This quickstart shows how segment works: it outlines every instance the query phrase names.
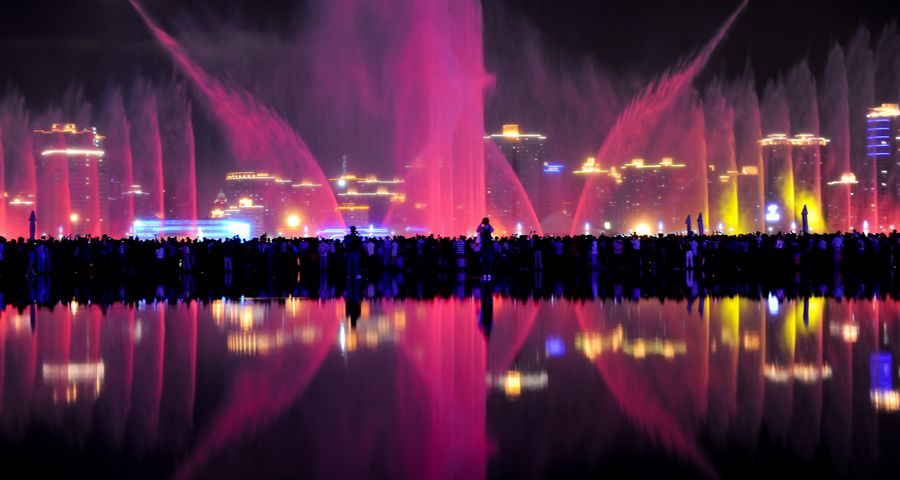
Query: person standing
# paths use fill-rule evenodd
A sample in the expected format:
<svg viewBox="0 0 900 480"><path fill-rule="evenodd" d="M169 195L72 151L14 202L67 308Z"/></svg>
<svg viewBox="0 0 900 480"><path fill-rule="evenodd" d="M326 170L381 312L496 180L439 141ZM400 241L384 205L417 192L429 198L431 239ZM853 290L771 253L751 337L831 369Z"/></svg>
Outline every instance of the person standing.
<svg viewBox="0 0 900 480"><path fill-rule="evenodd" d="M491 280L491 269L493 261L492 234L494 230L488 217L484 217L481 223L477 228L477 233L481 248L482 280Z"/></svg>
<svg viewBox="0 0 900 480"><path fill-rule="evenodd" d="M360 254L362 250L362 240L359 234L358 234L355 226L350 226L350 230L349 234L345 236L345 247L347 251L347 277L353 279L361 279L360 268Z"/></svg>

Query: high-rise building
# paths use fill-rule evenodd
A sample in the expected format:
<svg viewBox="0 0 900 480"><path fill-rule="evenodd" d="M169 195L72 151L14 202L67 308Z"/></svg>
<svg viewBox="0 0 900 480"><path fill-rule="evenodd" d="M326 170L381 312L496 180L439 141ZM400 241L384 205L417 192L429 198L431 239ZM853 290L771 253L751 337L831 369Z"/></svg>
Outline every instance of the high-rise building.
<svg viewBox="0 0 900 480"><path fill-rule="evenodd" d="M573 171L573 189L576 196L573 202L573 211L578 208L578 204L581 200L580 195L586 195L586 201L591 202L592 208L600 210L600 224L594 225L586 224L577 228L579 232L583 231L593 233L601 232L624 231L629 228L618 224L619 212L619 205L617 197L618 188L622 183L622 176L616 167L606 168L601 166L594 157L588 157L579 168Z"/></svg>
<svg viewBox="0 0 900 480"><path fill-rule="evenodd" d="M665 157L659 163L650 164L639 158L635 159L620 168L622 187L619 195L619 217L615 220L626 229L618 231L636 231L643 234L650 234L660 231L676 230L675 225L680 225L684 213L673 199L684 198L685 186L680 182L673 181L673 172L682 170L687 166L681 163L677 163L670 157Z"/></svg>
<svg viewBox="0 0 900 480"><path fill-rule="evenodd" d="M402 188L404 181L396 178L388 180L380 179L374 175L362 177L347 173L343 173L340 177L329 179L337 198L339 209L344 218L345 224L366 227L370 224L379 225L383 222L392 204L404 202L406 197L399 189Z"/></svg>
<svg viewBox="0 0 900 480"><path fill-rule="evenodd" d="M494 143L509 163L513 171L518 178L536 211L540 218L544 213L544 203L541 192L541 178L544 168L545 146L547 138L539 133L526 134L520 133L518 124L507 124L502 127L501 133L488 135L485 139Z"/></svg>
<svg viewBox="0 0 900 480"><path fill-rule="evenodd" d="M826 182L823 189L823 204L826 226L829 231L847 231L853 228L851 216L851 207L854 197L859 193L853 190L859 185L855 175L851 172L846 172L842 174L840 179Z"/></svg>
<svg viewBox="0 0 900 480"><path fill-rule="evenodd" d="M808 134L797 134L791 140L791 149L794 185L794 219L801 219L801 213L804 205L807 206L809 226L812 230L821 232L825 230L821 188L822 150L829 143L828 139Z"/></svg>
<svg viewBox="0 0 900 480"><path fill-rule="evenodd" d="M574 192L570 187L570 178L564 174L565 166L560 163L544 162L541 180L542 204L535 207L542 212L538 220L547 228L553 231L561 231L567 228L571 223L574 207L574 203L578 199L573 197L581 192Z"/></svg>
<svg viewBox="0 0 900 480"><path fill-rule="evenodd" d="M789 231L796 226L794 215L794 184L792 158L792 141L784 134L770 134L760 141L763 151L764 196L765 200L765 217L766 229L770 232Z"/></svg>
<svg viewBox="0 0 900 480"><path fill-rule="evenodd" d="M95 128L80 129L74 124L53 124L49 130L35 130L34 140L37 186L37 212L39 233L49 235L70 234L87 234L98 235L104 232L109 212L109 179L102 144L103 138Z"/></svg>
<svg viewBox="0 0 900 480"><path fill-rule="evenodd" d="M751 165L749 166L743 166L736 178L738 194L738 228L740 232L748 232L763 231L765 227L763 214L764 194L760 181L759 168Z"/></svg>
<svg viewBox="0 0 900 480"><path fill-rule="evenodd" d="M877 223L871 224L879 230L886 230L898 224L897 217L900 206L900 151L900 104L882 104L881 106L870 108L867 117L867 160L874 166L875 174L875 198L876 206L874 210L877 215Z"/></svg>
<svg viewBox="0 0 900 480"><path fill-rule="evenodd" d="M260 172L245 171L227 173L223 193L229 202L229 206L233 206L243 199L249 199L254 208L262 208L263 221L257 225L253 225L254 232L271 234L276 234L285 223L288 208L293 193L292 186L293 182L268 173Z"/></svg>

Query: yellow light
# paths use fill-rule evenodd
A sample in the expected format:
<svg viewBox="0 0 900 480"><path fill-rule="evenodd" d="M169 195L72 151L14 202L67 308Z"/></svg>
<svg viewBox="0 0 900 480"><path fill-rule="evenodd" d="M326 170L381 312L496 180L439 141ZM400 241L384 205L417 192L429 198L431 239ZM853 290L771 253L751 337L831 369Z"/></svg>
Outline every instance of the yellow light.
<svg viewBox="0 0 900 480"><path fill-rule="evenodd" d="M521 395L522 388L521 377L521 373L518 371L509 371L506 376L504 384L504 391L508 397L517 397Z"/></svg>
<svg viewBox="0 0 900 480"><path fill-rule="evenodd" d="M249 207L253 206L253 202L252 199L246 197L244 198L239 199L239 207Z"/></svg>
<svg viewBox="0 0 900 480"><path fill-rule="evenodd" d="M69 219L71 223L76 223L78 222L80 218L78 214L73 212L73 213L70 214Z"/></svg>
<svg viewBox="0 0 900 480"><path fill-rule="evenodd" d="M640 223L634 227L634 231L637 235L646 236L644 235L649 235L651 232L650 226L646 223Z"/></svg>
<svg viewBox="0 0 900 480"><path fill-rule="evenodd" d="M224 210L220 209L213 209L211 212L211 218L223 218L224 216Z"/></svg>
<svg viewBox="0 0 900 480"><path fill-rule="evenodd" d="M301 220L299 216L294 214L292 214L287 216L286 220L286 224L289 228L296 229L294 228L299 228L301 224Z"/></svg>
<svg viewBox="0 0 900 480"><path fill-rule="evenodd" d="M519 137L519 124L506 124L502 126L502 135L506 137Z"/></svg>

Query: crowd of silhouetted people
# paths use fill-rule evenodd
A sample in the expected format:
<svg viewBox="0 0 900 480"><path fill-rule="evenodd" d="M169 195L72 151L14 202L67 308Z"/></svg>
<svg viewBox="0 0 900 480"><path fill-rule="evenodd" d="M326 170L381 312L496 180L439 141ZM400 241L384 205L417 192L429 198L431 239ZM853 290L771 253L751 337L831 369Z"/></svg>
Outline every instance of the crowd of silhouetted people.
<svg viewBox="0 0 900 480"><path fill-rule="evenodd" d="M383 272L415 271L428 273L464 271L477 275L507 276L536 271L571 274L595 270L607 270L635 276L674 270L694 270L722 276L749 273L859 271L871 274L896 272L900 255L900 234L865 234L855 233L789 234L614 236L552 236L522 235L503 237L468 237L421 236L368 237L355 233L336 239L314 238L192 239L159 239L75 237L7 240L0 237L0 272L5 276L50 275L69 278L110 276L163 277L186 275L258 274L275 277L300 273L356 277L379 275Z"/></svg>
<svg viewBox="0 0 900 480"><path fill-rule="evenodd" d="M786 234L614 236L549 236L523 235L496 237L486 222L474 237L413 236L367 237L354 231L342 238L297 238L209 239L77 237L0 240L0 278L4 290L52 280L55 289L76 288L87 284L153 289L172 288L190 293L199 282L218 294L275 296L295 293L297 285L315 283L313 296L328 296L319 285L330 285L340 292L346 279L387 291L394 282L394 295L422 296L410 291L401 294L392 278L405 276L409 284L429 285L441 291L439 284L501 282L507 285L576 284L592 276L601 285L659 285L668 281L678 289L685 288L684 281L721 285L757 284L773 286L799 284L832 285L844 283L877 283L895 289L900 253L900 233L877 233ZM583 284L578 291L599 287Z"/></svg>

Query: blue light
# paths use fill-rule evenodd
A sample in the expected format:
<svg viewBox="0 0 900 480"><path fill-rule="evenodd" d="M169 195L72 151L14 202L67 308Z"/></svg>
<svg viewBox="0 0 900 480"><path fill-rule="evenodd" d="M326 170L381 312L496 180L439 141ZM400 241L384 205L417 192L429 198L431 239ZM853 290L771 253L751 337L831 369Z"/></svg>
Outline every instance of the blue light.
<svg viewBox="0 0 900 480"><path fill-rule="evenodd" d="M891 371L892 357L890 353L884 352L880 353L872 353L870 356L870 365L871 389L883 389L887 390L892 389L892 378Z"/></svg>
<svg viewBox="0 0 900 480"><path fill-rule="evenodd" d="M231 238L237 236L244 239L251 238L251 228L250 223L227 219L211 219L189 220L172 219L163 221L158 219L136 219L133 223L133 234L138 237L151 237L155 236L170 237L198 237L202 233L202 238Z"/></svg>
<svg viewBox="0 0 900 480"><path fill-rule="evenodd" d="M561 164L545 164L544 169L544 173L553 174L559 174L563 172L564 166Z"/></svg>
<svg viewBox="0 0 900 480"><path fill-rule="evenodd" d="M767 300L767 305L768 311L771 316L777 316L779 312L779 307L780 307L778 299L776 296L770 293Z"/></svg>
<svg viewBox="0 0 900 480"><path fill-rule="evenodd" d="M886 136L880 135L876 136L870 136L866 138L871 139L890 139L890 136L888 135Z"/></svg>
<svg viewBox="0 0 900 480"><path fill-rule="evenodd" d="M560 337L556 336L548 336L545 341L545 352L548 357L560 357L565 355L565 343Z"/></svg>

